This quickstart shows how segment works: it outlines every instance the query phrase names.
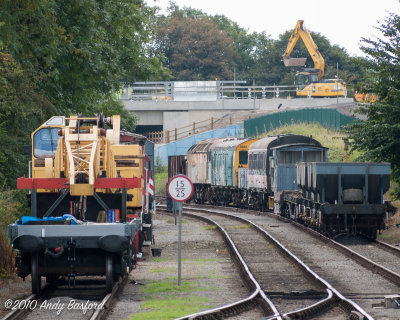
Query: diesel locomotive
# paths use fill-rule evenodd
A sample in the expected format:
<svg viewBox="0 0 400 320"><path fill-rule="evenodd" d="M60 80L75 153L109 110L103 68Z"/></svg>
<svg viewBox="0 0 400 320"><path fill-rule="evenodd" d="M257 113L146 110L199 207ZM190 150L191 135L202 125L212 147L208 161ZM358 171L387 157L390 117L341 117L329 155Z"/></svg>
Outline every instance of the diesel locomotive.
<svg viewBox="0 0 400 320"><path fill-rule="evenodd" d="M194 186L193 200L198 204L207 203L217 205L230 205L241 208L248 208L260 211L272 210L277 214L288 217L306 224L329 236L333 237L341 233L362 233L372 238L376 237L377 229L381 228L385 214L383 195L389 188L390 178L390 163L328 163L328 150L313 138L300 135L288 134L270 136L260 139L211 139L198 142L189 149L187 155L187 174Z"/></svg>
<svg viewBox="0 0 400 320"><path fill-rule="evenodd" d="M100 115L95 117L73 116L69 117L59 116L52 117L32 133L31 159L29 177L19 178L17 182L17 188L30 190L28 196L32 215L22 218L7 228L14 249L18 251L16 264L19 276L23 278L30 274L32 279L32 292L37 293L41 290L41 280L44 276L48 282L55 282L61 277L67 278L70 284L80 275L106 275L106 291L111 292L114 282L132 268L136 258L141 252L143 245L150 244L151 236L151 202L146 192L148 181L152 176L153 151L154 147L145 137L120 130L120 116L115 115L108 118Z"/></svg>

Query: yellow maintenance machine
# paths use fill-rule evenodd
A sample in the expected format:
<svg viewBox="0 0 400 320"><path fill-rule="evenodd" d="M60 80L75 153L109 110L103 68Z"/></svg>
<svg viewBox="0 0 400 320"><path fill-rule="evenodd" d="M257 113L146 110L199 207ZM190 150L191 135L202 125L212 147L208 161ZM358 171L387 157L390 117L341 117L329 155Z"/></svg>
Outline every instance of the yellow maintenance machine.
<svg viewBox="0 0 400 320"><path fill-rule="evenodd" d="M295 78L297 96L322 97L342 97L346 95L346 88L340 79L323 79L324 73L324 68L325 64L324 59L319 51L310 34L303 26L304 20L299 20L296 25L289 40L287 48L285 52L282 56L284 63L286 67L295 66L304 66L306 58L291 58L290 55L300 36L314 62L314 68L308 68L296 74L296 80Z"/></svg>
<svg viewBox="0 0 400 320"><path fill-rule="evenodd" d="M18 275L23 278L30 274L32 281L32 293L41 292L41 278L46 276L46 281L56 283L60 277L68 278L68 285L74 285L76 276L99 275L106 275L106 292L112 292L115 282L133 268L136 258L142 255L142 246L151 244L152 234L150 199L148 186L152 178L152 164L154 145L148 142L146 137L124 131L120 127L120 116L116 115L106 118L101 114L94 117L70 116L72 117L54 116L32 133L32 158L30 176L17 179L17 188L28 189L32 216L24 216L15 223L9 226L9 236L14 248L18 250L16 261Z"/></svg>

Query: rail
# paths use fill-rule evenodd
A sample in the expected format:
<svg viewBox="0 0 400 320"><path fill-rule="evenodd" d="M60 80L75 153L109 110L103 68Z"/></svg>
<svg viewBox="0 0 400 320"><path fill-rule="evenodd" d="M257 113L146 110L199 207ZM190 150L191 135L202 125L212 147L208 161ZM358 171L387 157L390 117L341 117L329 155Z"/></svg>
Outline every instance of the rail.
<svg viewBox="0 0 400 320"><path fill-rule="evenodd" d="M235 258L234 261L239 262L239 268L243 275L247 274L247 281L253 285L248 286L250 290L254 290L250 297L232 304L196 313L184 317L178 318L181 320L188 319L220 319L223 315L228 314L232 315L234 305L238 309L244 309L238 306L244 304L248 304L249 300L253 299L256 293L260 294L261 301L266 302L265 309L274 314L265 318L269 320L276 319L302 319L310 317L316 314L338 302L350 313L354 311L362 315L364 319L372 320L372 317L356 304L352 301L346 298L329 283L319 276L264 229L255 223L248 219L224 212L206 208L196 209L186 206L182 214L200 219L217 226L218 229L222 234L228 247ZM271 242L274 246L314 281L322 285L326 290L327 296L315 303L309 306L283 314L279 313L271 300L263 291L260 285L250 271L248 266L241 255L238 251L233 241L225 229L209 216L198 215L194 213L198 213L202 212L208 214L213 214L228 217L242 222L253 227L258 232L263 235L266 240ZM164 207L163 205L158 207Z"/></svg>
<svg viewBox="0 0 400 320"><path fill-rule="evenodd" d="M119 93L120 100L143 101L153 100L160 101L214 101L222 99L266 99L281 98L296 97L296 85L246 85L246 81L190 81L184 82L170 81L168 82L137 82L133 84L125 84ZM311 98L312 94L319 93L315 91L312 92L310 87L307 98ZM347 90L344 97L347 97ZM317 90L315 87L313 90Z"/></svg>

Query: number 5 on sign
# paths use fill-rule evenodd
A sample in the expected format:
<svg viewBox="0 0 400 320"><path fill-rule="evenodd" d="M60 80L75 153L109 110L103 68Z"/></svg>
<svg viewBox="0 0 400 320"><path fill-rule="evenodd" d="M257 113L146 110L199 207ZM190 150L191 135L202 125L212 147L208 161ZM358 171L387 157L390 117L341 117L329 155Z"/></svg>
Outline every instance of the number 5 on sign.
<svg viewBox="0 0 400 320"><path fill-rule="evenodd" d="M170 180L167 187L168 193L169 196L175 201L179 202L183 202L187 200L192 196L193 192L193 185L190 179L184 175L177 175L170 179Z"/></svg>

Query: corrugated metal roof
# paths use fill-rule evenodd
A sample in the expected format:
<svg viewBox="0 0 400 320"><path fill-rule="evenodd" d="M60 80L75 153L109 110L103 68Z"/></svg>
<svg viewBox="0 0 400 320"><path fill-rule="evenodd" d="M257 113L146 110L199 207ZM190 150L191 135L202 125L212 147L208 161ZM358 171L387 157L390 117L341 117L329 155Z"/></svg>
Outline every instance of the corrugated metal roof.
<svg viewBox="0 0 400 320"><path fill-rule="evenodd" d="M207 139L196 143L189 148L187 153L189 154L196 153L201 153L206 152L214 145L227 139L225 138L210 138L212 139Z"/></svg>
<svg viewBox="0 0 400 320"><path fill-rule="evenodd" d="M237 146L249 140L248 138L242 139L238 139L234 138L232 139L225 139L225 141L213 145L211 149L214 151L215 150L236 150Z"/></svg>
<svg viewBox="0 0 400 320"><path fill-rule="evenodd" d="M315 145L311 145L308 143L291 143L293 144L288 144L276 146L271 148L272 150L288 148L299 147L312 147L319 150L328 150L328 148L320 146Z"/></svg>
<svg viewBox="0 0 400 320"><path fill-rule="evenodd" d="M283 135L279 135L269 136L265 138L259 140L253 143L248 149L252 151L257 150L266 150L266 149L283 145L300 144L313 145L321 147L321 144L316 140L311 137L301 135L289 134L285 134Z"/></svg>

